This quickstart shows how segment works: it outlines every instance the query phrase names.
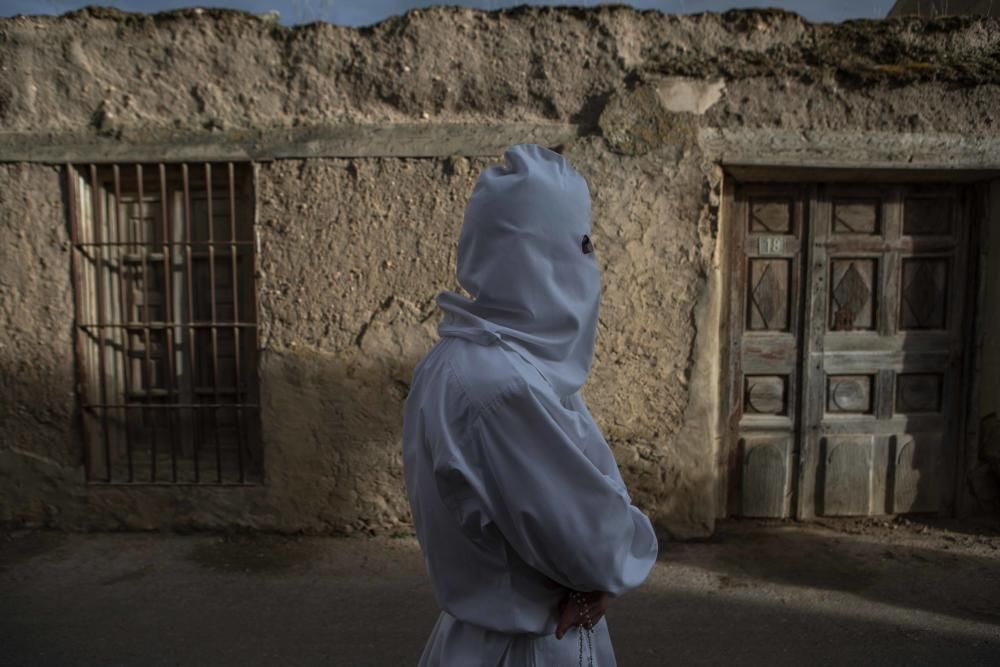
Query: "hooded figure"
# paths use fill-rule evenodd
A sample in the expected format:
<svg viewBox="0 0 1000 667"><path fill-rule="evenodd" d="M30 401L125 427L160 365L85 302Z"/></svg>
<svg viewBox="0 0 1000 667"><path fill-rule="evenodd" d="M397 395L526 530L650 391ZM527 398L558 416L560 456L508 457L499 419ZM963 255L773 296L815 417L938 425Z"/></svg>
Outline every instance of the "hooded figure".
<svg viewBox="0 0 1000 667"><path fill-rule="evenodd" d="M458 244L457 280L473 299L446 290L436 297L444 316L438 328L440 338L416 367L404 410L403 458L406 487L416 532L441 611L418 664L422 667L578 665L583 628L574 625L560 640L555 637L561 607L570 591L608 593L612 599L642 583L655 563L658 545L649 519L632 503L610 450L579 393L591 368L600 300L600 274L591 240L591 201L587 183L562 155L535 144L519 144L505 151L504 164L488 167L479 176L468 203ZM590 635L594 666L616 665L606 619L602 616Z"/></svg>

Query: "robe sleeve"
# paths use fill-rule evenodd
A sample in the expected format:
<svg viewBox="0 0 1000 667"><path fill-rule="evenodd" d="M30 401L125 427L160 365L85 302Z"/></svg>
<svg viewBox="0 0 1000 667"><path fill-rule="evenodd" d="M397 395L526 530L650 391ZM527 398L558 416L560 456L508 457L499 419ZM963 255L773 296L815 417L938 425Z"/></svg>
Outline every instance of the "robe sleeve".
<svg viewBox="0 0 1000 667"><path fill-rule="evenodd" d="M616 597L642 583L656 561L658 545L650 520L631 501L622 482L603 473L584 453L569 429L560 424L559 411L566 409L524 381L487 406L476 418L471 427L482 472L477 492L485 510L509 544L528 565L569 589L584 591L605 591Z"/></svg>

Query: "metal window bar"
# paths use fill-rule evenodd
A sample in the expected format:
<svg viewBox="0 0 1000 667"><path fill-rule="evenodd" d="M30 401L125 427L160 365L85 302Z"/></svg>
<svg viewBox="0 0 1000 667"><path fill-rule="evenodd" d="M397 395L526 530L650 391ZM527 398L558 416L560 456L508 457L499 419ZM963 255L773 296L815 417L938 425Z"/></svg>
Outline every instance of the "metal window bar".
<svg viewBox="0 0 1000 667"><path fill-rule="evenodd" d="M78 391L82 407L86 479L92 483L189 484L250 484L262 482L257 376L257 307L254 281L253 184L251 165L246 163L66 164L69 221L71 234Z"/></svg>

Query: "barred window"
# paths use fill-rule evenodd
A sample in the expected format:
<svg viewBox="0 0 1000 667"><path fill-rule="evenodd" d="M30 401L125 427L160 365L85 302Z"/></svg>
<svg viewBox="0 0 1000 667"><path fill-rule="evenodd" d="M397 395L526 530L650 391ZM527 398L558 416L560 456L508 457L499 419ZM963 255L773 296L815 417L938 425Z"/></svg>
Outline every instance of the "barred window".
<svg viewBox="0 0 1000 667"><path fill-rule="evenodd" d="M78 392L82 412L86 477L90 483L200 484L257 483L261 476L255 274L253 165L233 162L177 163L66 164L68 208L71 229Z"/></svg>

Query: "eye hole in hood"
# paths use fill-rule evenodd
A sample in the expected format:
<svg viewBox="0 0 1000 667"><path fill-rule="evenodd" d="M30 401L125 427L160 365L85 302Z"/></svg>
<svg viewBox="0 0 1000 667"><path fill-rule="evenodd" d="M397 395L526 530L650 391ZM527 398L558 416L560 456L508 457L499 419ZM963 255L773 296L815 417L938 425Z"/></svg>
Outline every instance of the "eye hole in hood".
<svg viewBox="0 0 1000 667"><path fill-rule="evenodd" d="M591 199L587 182L563 155L537 144L517 144L504 151L504 164L489 166L479 175L467 205L457 246L457 281L472 296L471 300L453 291L442 291L435 300L445 314L437 331L443 336L458 336L484 344L501 343L512 349L534 366L561 397L573 394L583 386L592 363L601 287L599 271L591 238Z"/></svg>

